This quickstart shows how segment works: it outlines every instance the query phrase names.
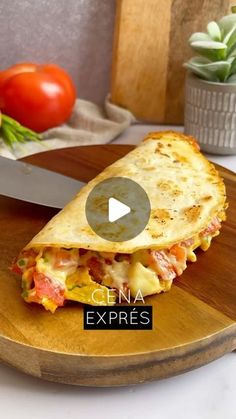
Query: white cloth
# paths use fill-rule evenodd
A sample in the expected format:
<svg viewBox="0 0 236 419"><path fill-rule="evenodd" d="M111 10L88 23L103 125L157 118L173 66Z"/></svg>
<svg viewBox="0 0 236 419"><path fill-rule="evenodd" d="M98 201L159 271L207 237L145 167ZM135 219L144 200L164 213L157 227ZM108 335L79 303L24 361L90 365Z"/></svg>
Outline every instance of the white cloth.
<svg viewBox="0 0 236 419"><path fill-rule="evenodd" d="M100 144L104 144L108 143L114 139L130 125L136 121L131 112L125 109L111 103L108 96L105 101L103 108L91 102L81 99L77 99L75 106L70 119L67 123L49 130L43 133L43 139L42 144L34 142L29 142L15 146L14 150L9 150L1 140L0 146L0 155L10 158L16 159L39 152L55 149L76 146Z"/></svg>

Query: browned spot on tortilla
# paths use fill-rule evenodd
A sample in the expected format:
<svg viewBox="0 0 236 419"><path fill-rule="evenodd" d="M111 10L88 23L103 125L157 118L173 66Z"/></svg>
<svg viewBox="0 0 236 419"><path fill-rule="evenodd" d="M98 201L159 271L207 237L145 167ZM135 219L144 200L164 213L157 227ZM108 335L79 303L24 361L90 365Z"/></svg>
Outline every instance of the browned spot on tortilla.
<svg viewBox="0 0 236 419"><path fill-rule="evenodd" d="M173 156L175 157L177 161L181 162L188 163L189 161L186 157L176 152L173 152Z"/></svg>
<svg viewBox="0 0 236 419"><path fill-rule="evenodd" d="M91 236L95 235L94 234L94 233L90 226L86 226L82 228L81 227L80 232L82 232Z"/></svg>
<svg viewBox="0 0 236 419"><path fill-rule="evenodd" d="M178 184L175 183L171 181L159 181L157 184L158 187L164 192L169 192L167 193L173 196L178 196L182 194L182 192L178 185Z"/></svg>
<svg viewBox="0 0 236 419"><path fill-rule="evenodd" d="M164 209L156 209L151 211L151 218L155 220L160 223L164 223L169 220L170 220L171 216L168 210Z"/></svg>
<svg viewBox="0 0 236 419"><path fill-rule="evenodd" d="M145 166L145 171L151 171L156 170L156 166L147 166L146 168Z"/></svg>
<svg viewBox="0 0 236 419"><path fill-rule="evenodd" d="M163 191L169 191L171 189L171 185L170 182L163 181L159 181L157 184L158 187Z"/></svg>
<svg viewBox="0 0 236 419"><path fill-rule="evenodd" d="M156 147L155 152L157 152L162 148L164 147L164 144L160 142L157 142L157 143Z"/></svg>
<svg viewBox="0 0 236 419"><path fill-rule="evenodd" d="M168 158L170 158L170 156L168 154L160 152L160 155L164 156Z"/></svg>
<svg viewBox="0 0 236 419"><path fill-rule="evenodd" d="M184 213L186 217L189 222L197 220L201 212L202 206L200 205L194 205L194 206L187 208L184 211Z"/></svg>
<svg viewBox="0 0 236 419"><path fill-rule="evenodd" d="M164 234L152 233L154 234L151 234L152 239L156 239Z"/></svg>
<svg viewBox="0 0 236 419"><path fill-rule="evenodd" d="M173 196L177 196L182 195L182 191L178 188L176 188L172 190L171 193Z"/></svg>
<svg viewBox="0 0 236 419"><path fill-rule="evenodd" d="M202 196L201 201L208 201L212 199L212 196L210 195L208 195L203 197Z"/></svg>
<svg viewBox="0 0 236 419"><path fill-rule="evenodd" d="M168 131L151 132L145 137L143 141L145 141L151 139L156 139L156 140L160 139L169 140L167 141L183 140L189 142L195 150L201 150L197 141L194 137L175 132L170 130L171 131L166 130Z"/></svg>

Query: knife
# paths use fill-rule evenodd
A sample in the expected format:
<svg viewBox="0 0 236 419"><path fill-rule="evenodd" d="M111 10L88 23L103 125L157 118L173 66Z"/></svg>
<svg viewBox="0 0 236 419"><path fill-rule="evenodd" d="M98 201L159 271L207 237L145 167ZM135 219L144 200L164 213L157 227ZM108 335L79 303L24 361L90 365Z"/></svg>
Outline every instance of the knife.
<svg viewBox="0 0 236 419"><path fill-rule="evenodd" d="M86 184L84 183L63 175L25 163L0 156L0 194L6 196L29 202L56 208L61 208L72 199L72 197Z"/></svg>

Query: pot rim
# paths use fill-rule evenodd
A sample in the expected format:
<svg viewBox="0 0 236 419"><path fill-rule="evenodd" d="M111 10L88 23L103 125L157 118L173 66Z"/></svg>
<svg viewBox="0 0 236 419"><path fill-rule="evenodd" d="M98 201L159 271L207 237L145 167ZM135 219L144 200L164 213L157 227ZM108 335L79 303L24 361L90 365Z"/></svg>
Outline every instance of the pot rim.
<svg viewBox="0 0 236 419"><path fill-rule="evenodd" d="M203 79L196 75L192 72L188 72L187 74L187 78L191 78L195 80L197 80L201 83L208 85L214 86L222 86L226 87L233 86L236 88L236 83L232 83L218 82L210 81Z"/></svg>

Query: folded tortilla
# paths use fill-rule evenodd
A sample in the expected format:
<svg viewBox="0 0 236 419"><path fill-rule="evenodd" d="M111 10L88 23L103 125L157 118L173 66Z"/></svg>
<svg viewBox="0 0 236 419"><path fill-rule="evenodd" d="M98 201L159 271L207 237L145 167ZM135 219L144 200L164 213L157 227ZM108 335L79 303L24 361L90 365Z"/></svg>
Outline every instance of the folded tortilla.
<svg viewBox="0 0 236 419"><path fill-rule="evenodd" d="M53 312L59 306L63 306L67 300L73 300L88 304L114 304L121 293L124 299L128 294L134 298L139 292L143 297L169 290L175 277L181 275L186 267L186 261L196 261L195 249L200 246L202 250L208 250L212 237L218 235L221 223L225 219L226 199L225 186L215 167L200 153L197 143L192 137L173 132L156 132L148 135L139 146L106 169L79 191L72 201L49 222L31 241L23 250L12 269L22 274L23 296L27 302L36 302ZM85 211L86 200L91 190L100 182L108 178L121 176L129 178L140 184L148 195L151 205L151 215L146 228L136 237L125 242L108 241L95 234L87 222Z"/></svg>

